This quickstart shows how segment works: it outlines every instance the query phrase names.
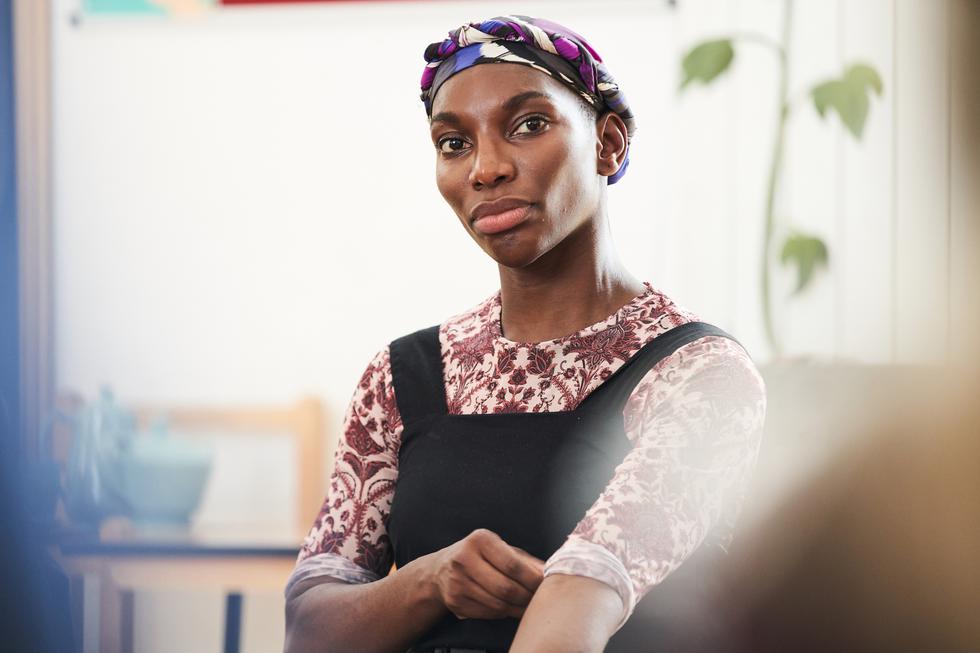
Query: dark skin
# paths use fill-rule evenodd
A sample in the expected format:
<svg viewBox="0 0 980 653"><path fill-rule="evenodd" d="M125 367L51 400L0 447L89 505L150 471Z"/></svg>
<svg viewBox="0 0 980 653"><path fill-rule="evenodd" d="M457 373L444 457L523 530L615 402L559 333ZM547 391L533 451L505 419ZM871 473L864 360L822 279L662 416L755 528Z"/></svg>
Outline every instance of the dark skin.
<svg viewBox="0 0 980 653"><path fill-rule="evenodd" d="M497 262L500 276L503 332L508 339L533 343L561 337L600 321L643 292L645 288L624 269L613 250L606 208L607 177L618 170L626 153L627 129L617 114L590 115L574 92L542 73L521 64L477 65L450 78L436 94L431 122L438 188L475 242ZM623 605L614 589L590 578L557 574L543 578L543 562L501 540L495 533L481 530L442 550L417 559L377 582L350 586L322 576L296 585L287 598L286 651L403 651L449 612L461 618L522 618L511 652L601 652L622 615ZM495 233L485 233L472 218L475 207L501 199L522 216L519 224Z"/></svg>
<svg viewBox="0 0 980 653"><path fill-rule="evenodd" d="M508 339L521 342L537 342L561 337L605 318L644 290L643 285L627 272L614 253L606 208L607 177L618 171L626 152L626 127L616 113L608 112L594 122L586 119L578 97L568 87L527 66L512 64L477 65L450 78L436 94L430 132L437 149L437 186L474 241L497 262L500 275L503 331ZM527 222L500 234L485 235L476 230L469 217L477 203L506 197L516 198L532 204Z"/></svg>
<svg viewBox="0 0 980 653"><path fill-rule="evenodd" d="M376 582L349 585L327 577L312 578L295 586L286 598L286 631L285 652L290 653L321 653L333 651L368 653L401 652L406 650L436 623L450 613L460 618L495 619L510 617L521 618L542 582L543 562L506 543L494 533L480 529L448 547L417 559Z"/></svg>

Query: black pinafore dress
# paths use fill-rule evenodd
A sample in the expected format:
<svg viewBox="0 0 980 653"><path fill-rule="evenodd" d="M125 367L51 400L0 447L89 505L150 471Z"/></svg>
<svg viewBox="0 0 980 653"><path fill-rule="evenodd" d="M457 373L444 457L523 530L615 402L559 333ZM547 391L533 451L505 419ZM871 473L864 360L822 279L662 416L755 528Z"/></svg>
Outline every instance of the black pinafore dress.
<svg viewBox="0 0 980 653"><path fill-rule="evenodd" d="M398 477L387 526L398 568L459 541L478 528L490 529L510 544L546 561L562 544L601 493L632 446L624 430L622 411L633 389L654 365L687 343L706 336L732 337L711 324L692 322L673 328L651 340L571 411L558 412L483 414L447 414L438 326L422 330L390 343L390 357L396 400L404 426L398 464ZM417 653L454 649L506 653L515 635L519 622L511 618L495 620L459 619L450 614L421 638L411 649ZM615 641L625 639L617 633L606 650L616 650ZM641 639L654 650L658 643L643 635ZM631 628L637 616L636 612L619 633Z"/></svg>

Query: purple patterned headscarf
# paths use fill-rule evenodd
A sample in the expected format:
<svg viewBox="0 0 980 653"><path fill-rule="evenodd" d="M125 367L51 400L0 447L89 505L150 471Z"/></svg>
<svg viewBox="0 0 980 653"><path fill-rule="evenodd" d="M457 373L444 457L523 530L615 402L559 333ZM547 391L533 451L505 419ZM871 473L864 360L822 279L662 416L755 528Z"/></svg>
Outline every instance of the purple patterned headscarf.
<svg viewBox="0 0 980 653"><path fill-rule="evenodd" d="M427 63L421 79L421 95L427 114L431 116L434 97L443 83L453 75L475 65L487 63L517 63L535 68L569 87L600 113L612 110L622 118L627 128L628 141L636 130L635 120L624 95L598 55L585 39L570 29L544 19L514 15L495 17L484 21L465 24L449 33L449 38L429 45L423 54ZM616 183L625 173L629 164L628 143L627 154L619 170L607 179L609 184Z"/></svg>

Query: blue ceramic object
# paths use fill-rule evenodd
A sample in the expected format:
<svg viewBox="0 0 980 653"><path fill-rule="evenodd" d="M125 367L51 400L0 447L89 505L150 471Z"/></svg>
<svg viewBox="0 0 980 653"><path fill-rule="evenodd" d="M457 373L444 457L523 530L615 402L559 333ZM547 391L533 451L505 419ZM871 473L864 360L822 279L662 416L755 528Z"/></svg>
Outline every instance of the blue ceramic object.
<svg viewBox="0 0 980 653"><path fill-rule="evenodd" d="M213 450L199 441L174 436L168 432L165 420L158 420L148 433L137 433L135 416L121 408L108 388L102 389L99 399L85 406L76 418L60 414L56 418L71 421L74 434L65 480L66 508L75 523L97 523L103 518L113 515L125 515L141 523L187 523L200 503L212 465Z"/></svg>
<svg viewBox="0 0 980 653"><path fill-rule="evenodd" d="M139 435L132 439L127 449L117 460L120 494L128 506L130 515L135 521L145 523L187 523L200 503L212 467L213 453L211 448L197 441L171 435L161 421L150 433Z"/></svg>
<svg viewBox="0 0 980 653"><path fill-rule="evenodd" d="M105 516L125 513L125 505L119 494L116 460L135 432L135 420L132 415L119 407L110 389L103 388L98 399L84 406L76 417L60 413L55 418L70 422L73 433L71 448L65 478L65 495L66 509L74 522L96 524Z"/></svg>

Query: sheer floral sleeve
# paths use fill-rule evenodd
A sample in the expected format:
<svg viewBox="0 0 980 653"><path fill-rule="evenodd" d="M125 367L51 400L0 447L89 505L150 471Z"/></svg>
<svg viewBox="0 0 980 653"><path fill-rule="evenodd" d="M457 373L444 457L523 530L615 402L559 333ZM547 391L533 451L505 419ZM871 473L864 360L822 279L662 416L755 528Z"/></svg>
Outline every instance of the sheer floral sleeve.
<svg viewBox="0 0 980 653"><path fill-rule="evenodd" d="M624 411L626 433L635 446L616 470L609 484L564 544L547 562L545 574L559 573L588 576L613 586L624 601L624 623L641 597L685 561L707 537L725 547L730 539L744 489L757 457L765 413L765 394L762 379L743 348L729 339L711 336L689 343L651 369L634 390Z"/></svg>
<svg viewBox="0 0 980 653"><path fill-rule="evenodd" d="M392 501L397 474L397 464L402 425L395 400L387 347L375 356L362 375L344 417L344 430L337 448L329 490L318 517L302 546L297 564L286 587L287 596L293 584L309 578L327 576L348 583L371 582L387 574L394 558L385 526Z"/></svg>

